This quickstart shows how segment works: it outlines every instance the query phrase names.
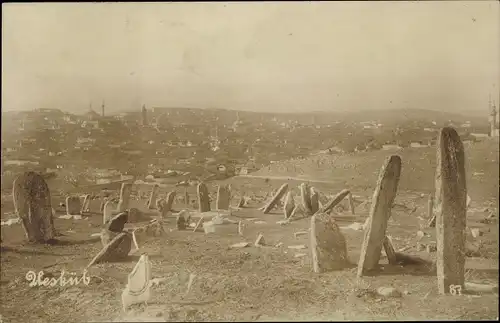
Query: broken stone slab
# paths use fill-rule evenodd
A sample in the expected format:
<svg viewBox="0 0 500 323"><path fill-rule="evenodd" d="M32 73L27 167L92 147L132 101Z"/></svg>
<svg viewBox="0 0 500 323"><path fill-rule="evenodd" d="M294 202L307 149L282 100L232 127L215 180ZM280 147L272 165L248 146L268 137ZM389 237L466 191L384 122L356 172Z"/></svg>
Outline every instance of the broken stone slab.
<svg viewBox="0 0 500 323"><path fill-rule="evenodd" d="M199 208L199 212L209 212L210 210L210 202L209 193L207 187L204 183L199 183L197 187L198 202Z"/></svg>
<svg viewBox="0 0 500 323"><path fill-rule="evenodd" d="M50 191L47 184L44 179L40 174L33 172L25 172L17 177L14 181L12 190L15 213L20 220L28 241L38 243L45 243L55 238L56 232L54 225Z"/></svg>
<svg viewBox="0 0 500 323"><path fill-rule="evenodd" d="M364 228L363 224L356 222L353 223L347 226L343 227L340 228L343 229L351 229L356 231L360 231L364 229Z"/></svg>
<svg viewBox="0 0 500 323"><path fill-rule="evenodd" d="M229 210L230 202L230 193L229 189L227 185L219 185L217 189L217 193L216 208L218 210Z"/></svg>
<svg viewBox="0 0 500 323"><path fill-rule="evenodd" d="M363 240L358 266L357 276L361 277L365 271L375 269L379 262L384 240L386 236L387 223L390 217L399 182L401 170L401 158L395 154L387 158L381 169L372 200L372 205Z"/></svg>
<svg viewBox="0 0 500 323"><path fill-rule="evenodd" d="M110 262L114 261L121 260L127 257L131 249L132 243L132 238L131 233L123 232L119 234L94 257L87 267L88 268L95 264L105 262Z"/></svg>
<svg viewBox="0 0 500 323"><path fill-rule="evenodd" d="M290 223L290 221L286 220L280 220L282 221L277 221L276 224L283 225L291 224Z"/></svg>
<svg viewBox="0 0 500 323"><path fill-rule="evenodd" d="M294 258L302 258L306 256L308 254L302 253L298 253L294 255Z"/></svg>
<svg viewBox="0 0 500 323"><path fill-rule="evenodd" d="M314 272L318 273L326 271L343 269L348 265L347 250L347 246L345 238L341 232L334 219L329 215L325 213L316 213L311 219L310 242L313 270Z"/></svg>
<svg viewBox="0 0 500 323"><path fill-rule="evenodd" d="M113 232L117 232L119 233L123 231L125 225L128 221L128 212L126 211L118 214L113 217L106 223L104 227L108 230Z"/></svg>
<svg viewBox="0 0 500 323"><path fill-rule="evenodd" d="M122 293L122 305L125 312L131 305L141 303L146 303L150 300L151 296L151 288L152 282L151 267L152 267L147 254L142 254L136 265L132 271L128 276L128 281L127 285Z"/></svg>
<svg viewBox="0 0 500 323"><path fill-rule="evenodd" d="M437 149L437 157L435 183L435 199L437 251L436 261L438 288L440 294L448 294L450 285L464 285L465 273L465 238L467 199L464 146L456 130L450 127L445 127L440 131Z"/></svg>
<svg viewBox="0 0 500 323"><path fill-rule="evenodd" d="M295 204L293 196L291 191L289 191L286 196L285 202L284 205L283 210L285 217L285 219L288 219L291 215L295 207Z"/></svg>
<svg viewBox="0 0 500 323"><path fill-rule="evenodd" d="M263 234L260 233L257 238L254 244L257 247L264 246L265 244L265 242Z"/></svg>
<svg viewBox="0 0 500 323"><path fill-rule="evenodd" d="M287 191L288 189L288 184L286 183L280 187L276 193L269 202L265 205L263 209L263 213L266 214L270 212L272 208L276 205Z"/></svg>
<svg viewBox="0 0 500 323"><path fill-rule="evenodd" d="M388 236L386 236L383 243L383 247L385 251L386 256L387 256L389 264L392 265L397 265L398 263L396 253L392 243L392 239Z"/></svg>
<svg viewBox="0 0 500 323"><path fill-rule="evenodd" d="M344 189L335 196L334 196L332 200L327 203L322 209L317 212L321 213L328 213L338 204L349 194L350 194L350 191L346 189Z"/></svg>
<svg viewBox="0 0 500 323"><path fill-rule="evenodd" d="M193 230L193 232L194 232L198 231L200 227L201 227L204 220L204 218L202 217L200 217Z"/></svg>

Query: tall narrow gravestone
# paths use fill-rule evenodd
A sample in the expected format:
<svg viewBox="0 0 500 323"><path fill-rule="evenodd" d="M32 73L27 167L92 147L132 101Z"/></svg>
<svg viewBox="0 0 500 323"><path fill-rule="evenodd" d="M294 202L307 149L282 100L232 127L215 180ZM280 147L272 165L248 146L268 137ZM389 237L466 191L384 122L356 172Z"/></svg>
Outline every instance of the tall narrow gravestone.
<svg viewBox="0 0 500 323"><path fill-rule="evenodd" d="M13 186L13 200L15 211L20 219L28 241L42 243L54 239L55 235L55 230L54 226L50 192L48 186L42 176L34 172L26 172L14 179Z"/></svg>
<svg viewBox="0 0 500 323"><path fill-rule="evenodd" d="M304 208L309 215L311 215L315 212L312 211L311 200L310 190L307 184L303 183L299 186L300 190L302 204Z"/></svg>
<svg viewBox="0 0 500 323"><path fill-rule="evenodd" d="M121 189L120 192L120 197L117 208L116 212L122 212L128 209L129 205L131 192L132 188L132 184L130 183L122 183Z"/></svg>
<svg viewBox="0 0 500 323"><path fill-rule="evenodd" d="M319 194L315 189L314 187L311 187L310 194L310 202L312 215L313 214L319 211Z"/></svg>
<svg viewBox="0 0 500 323"><path fill-rule="evenodd" d="M152 189L148 203L148 209L154 209L156 206L156 201L159 188L159 186L158 185L154 185Z"/></svg>
<svg viewBox="0 0 500 323"><path fill-rule="evenodd" d="M199 212L209 212L210 210L210 202L208 190L205 184L203 183L199 183L197 189L198 200L199 206Z"/></svg>
<svg viewBox="0 0 500 323"><path fill-rule="evenodd" d="M69 215L79 215L82 207L81 205L80 198L77 196L68 196L66 199L66 213Z"/></svg>
<svg viewBox="0 0 500 323"><path fill-rule="evenodd" d="M464 147L457 132L452 127L445 127L440 132L437 150L437 164L435 180L435 202L437 245L437 271L438 289L440 294L450 293L451 285L464 287L465 241L467 191L466 187Z"/></svg>
<svg viewBox="0 0 500 323"><path fill-rule="evenodd" d="M216 208L218 210L227 210L229 209L230 199L230 194L228 186L224 185L219 185L217 193Z"/></svg>
<svg viewBox="0 0 500 323"><path fill-rule="evenodd" d="M360 259L359 257L357 276L362 276L364 272L374 269L377 266L380 259L383 245L385 239L388 220L390 218L392 206L396 195L400 177L401 169L401 158L396 155L392 155L386 160L380 172L376 188L373 194L371 208L365 231L364 239L361 248Z"/></svg>
<svg viewBox="0 0 500 323"><path fill-rule="evenodd" d="M168 193L167 196L165 203L165 204L161 205L163 206L163 211L171 211L172 209L173 204L175 199L176 193L176 191L172 191Z"/></svg>

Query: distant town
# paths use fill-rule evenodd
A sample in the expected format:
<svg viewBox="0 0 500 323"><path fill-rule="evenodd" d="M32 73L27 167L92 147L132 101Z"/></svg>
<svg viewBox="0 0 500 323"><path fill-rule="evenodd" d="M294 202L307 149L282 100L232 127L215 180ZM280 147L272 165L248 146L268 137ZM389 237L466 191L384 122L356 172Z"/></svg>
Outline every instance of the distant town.
<svg viewBox="0 0 500 323"><path fill-rule="evenodd" d="M320 113L278 114L209 109L138 107L137 111L108 115L104 102L98 114L91 106L84 115L76 115L56 109L38 109L31 111L2 113L2 189L10 189L14 177L26 170L35 170L41 173L63 192L94 185L103 185L133 180L181 185L189 185L201 180L222 179L236 175L247 174L278 161L293 158L304 158L312 154L343 154L369 150L397 150L412 147L416 148L434 145L438 131L442 126L450 125L458 129L464 143L477 141L490 136L498 136L498 121L496 107L490 102L490 120L485 115L472 118L456 114L419 110L378 111L366 113Z"/></svg>

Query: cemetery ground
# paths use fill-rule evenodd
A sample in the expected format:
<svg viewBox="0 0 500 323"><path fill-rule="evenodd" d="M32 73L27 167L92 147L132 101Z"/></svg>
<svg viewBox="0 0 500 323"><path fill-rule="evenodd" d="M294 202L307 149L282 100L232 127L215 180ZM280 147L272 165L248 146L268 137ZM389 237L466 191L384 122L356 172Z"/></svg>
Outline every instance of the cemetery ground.
<svg viewBox="0 0 500 323"><path fill-rule="evenodd" d="M87 272L91 283L74 286L30 287L25 275L30 270L58 277L63 269L81 276L82 271L102 247L99 237L91 237L102 228L102 214L86 214L82 220L59 219L65 212L55 207L64 199L53 198L55 228L62 234L59 245L38 246L27 243L21 225L2 226L1 281L1 314L4 322L146 321L176 321L333 320L413 320L448 319L457 320L496 319L498 315L498 293L451 295L438 295L434 251L424 249L435 241L435 228L428 228L427 195L433 191L435 167L435 148L398 152L403 162L399 187L387 230L397 252L425 260L415 264L389 265L385 256L380 259L381 270L371 275L356 279L356 268L364 232L359 229L369 214L369 205L360 202L371 199L379 171L388 152L339 157L333 165L308 166L301 180L272 179L272 174L261 174L264 178L236 177L222 182L231 184L234 207L241 193L254 198L243 208L232 212L230 219L243 222L243 235L238 235L238 224L228 224L215 233L194 232L190 229L177 231L174 214L165 219L166 235L154 237L137 234L140 249L123 261L93 265ZM354 216L347 208L334 210L332 214L346 239L351 268L317 274L312 272L309 238L310 218L297 219L285 225L275 223L284 219L282 207L275 208L268 215L257 209L265 203L265 195L287 181L298 202L299 186L307 178L324 179L321 183L309 182L318 191L329 196L347 188L351 190L357 202ZM467 236L469 253L466 259L466 282L498 284L498 140L466 146L468 195L472 198L467 215L467 227L476 228L483 234L477 237ZM120 295L135 264L143 252L148 253L152 266L152 278L162 278L152 288L152 297L148 304L134 305L125 313L122 308ZM378 287L395 287L402 295L381 296L376 293ZM13 210L11 199L3 203L2 217ZM257 247L253 244L259 233L263 234L265 246ZM247 247L233 249L229 246L241 242L249 242ZM185 207L175 202L173 208L178 211ZM189 290L187 286L191 274L195 275ZM210 182L208 186L211 194L217 192ZM127 223L126 227L139 226L143 223ZM189 193L194 197L196 187L191 187ZM492 212L495 216L489 221L484 221ZM423 250L417 247L417 241L424 246ZM303 245L305 249L288 248Z"/></svg>

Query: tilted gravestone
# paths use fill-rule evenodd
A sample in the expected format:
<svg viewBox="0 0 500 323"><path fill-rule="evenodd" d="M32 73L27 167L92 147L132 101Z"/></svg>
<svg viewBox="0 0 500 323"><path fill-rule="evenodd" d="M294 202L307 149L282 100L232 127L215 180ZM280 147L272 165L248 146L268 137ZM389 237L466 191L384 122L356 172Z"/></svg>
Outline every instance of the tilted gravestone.
<svg viewBox="0 0 500 323"><path fill-rule="evenodd" d="M338 204L349 194L350 194L350 191L346 189L344 189L332 198L329 202L324 205L322 209L317 212L324 213L328 213Z"/></svg>
<svg viewBox="0 0 500 323"><path fill-rule="evenodd" d="M79 215L82 207L81 206L80 198L77 196L68 196L66 199L66 213L69 215Z"/></svg>
<svg viewBox="0 0 500 323"><path fill-rule="evenodd" d="M394 155L387 158L380 172L376 188L373 194L371 208L363 241L359 260L357 273L358 277L362 276L365 272L375 269L379 262L384 241L386 234L387 224L391 214L391 210L395 199L399 182L401 170L401 157Z"/></svg>
<svg viewBox="0 0 500 323"><path fill-rule="evenodd" d="M466 248L465 243L467 196L464 147L456 130L450 127L445 127L440 132L437 150L437 163L435 179L435 202L437 245L437 257L436 261L438 288L440 294L450 293L451 285L464 287L464 272Z"/></svg>
<svg viewBox="0 0 500 323"><path fill-rule="evenodd" d="M291 215L295 207L295 203L292 192L290 190L287 194L283 208L285 219L288 219Z"/></svg>
<svg viewBox="0 0 500 323"><path fill-rule="evenodd" d="M114 216L105 224L103 229L101 233L101 241L104 247L119 234L123 231L125 225L128 221L129 215L127 211L118 214Z"/></svg>
<svg viewBox="0 0 500 323"><path fill-rule="evenodd" d="M298 187L300 188L300 192L302 205L306 211L307 214L312 215L313 213L311 205L311 201L310 190L309 186L305 183L303 183Z"/></svg>
<svg viewBox="0 0 500 323"><path fill-rule="evenodd" d="M156 206L156 201L159 188L159 186L155 184L152 189L148 203L148 208L150 209L154 209Z"/></svg>
<svg viewBox="0 0 500 323"><path fill-rule="evenodd" d="M288 184L286 183L282 185L267 204L265 205L263 209L263 213L265 214L269 213L272 209L281 199L287 191L288 189Z"/></svg>
<svg viewBox="0 0 500 323"><path fill-rule="evenodd" d="M48 241L54 239L56 233L53 221L53 215L50 192L47 184L41 175L34 172L26 172L16 178L13 183L13 202L16 213L20 219L28 241L32 242L43 243Z"/></svg>
<svg viewBox="0 0 500 323"><path fill-rule="evenodd" d="M130 183L122 183L121 189L120 192L120 198L117 207L116 211L118 212L122 212L129 208L129 205L132 188L132 184Z"/></svg>
<svg viewBox="0 0 500 323"><path fill-rule="evenodd" d="M199 208L199 212L208 212L211 210L210 207L210 202L208 189L204 183L199 183L197 188L198 200Z"/></svg>
<svg viewBox="0 0 500 323"><path fill-rule="evenodd" d="M219 185L218 188L217 192L216 209L219 210L227 210L229 209L230 199L230 194L228 186L224 185Z"/></svg>
<svg viewBox="0 0 500 323"><path fill-rule="evenodd" d="M347 253L347 245L344 237L332 216L325 213L316 213L311 219L310 242L310 246L312 255L313 271L317 273L327 271L344 269L349 263Z"/></svg>
<svg viewBox="0 0 500 323"><path fill-rule="evenodd" d="M132 245L132 234L125 232L121 232L115 237L106 245L103 248L90 262L87 267L88 268L95 264L100 263L121 260L127 257L130 252Z"/></svg>

